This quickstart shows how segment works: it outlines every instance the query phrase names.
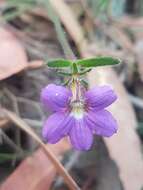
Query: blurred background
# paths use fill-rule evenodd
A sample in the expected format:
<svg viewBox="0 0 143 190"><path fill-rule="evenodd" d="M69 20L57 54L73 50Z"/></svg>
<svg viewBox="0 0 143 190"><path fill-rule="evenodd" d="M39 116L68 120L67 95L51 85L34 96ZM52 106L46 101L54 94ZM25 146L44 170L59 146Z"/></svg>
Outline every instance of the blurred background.
<svg viewBox="0 0 143 190"><path fill-rule="evenodd" d="M93 57L99 55L111 56L120 58L122 62L119 66L112 68L96 69L89 73L86 78L90 86L103 83L110 83L115 89L119 97L117 102L111 107L111 111L118 121L119 131L115 136L108 139L104 139L96 136L92 150L85 152L80 152L73 150L67 140L65 139L54 145L46 145L56 156L62 163L82 190L139 190L143 189L143 156L142 152L143 144L143 0L0 0L0 185L0 190L62 190L69 189L62 179L57 173L55 168L49 160L36 141L26 132L20 129L22 120L42 139L41 134L42 122L49 113L44 113L39 100L41 89L50 83L62 84L66 78L55 73L55 70L47 68L44 64L44 60L59 58L71 58L75 57L80 58ZM3 109L16 113L13 118L8 118Z"/></svg>

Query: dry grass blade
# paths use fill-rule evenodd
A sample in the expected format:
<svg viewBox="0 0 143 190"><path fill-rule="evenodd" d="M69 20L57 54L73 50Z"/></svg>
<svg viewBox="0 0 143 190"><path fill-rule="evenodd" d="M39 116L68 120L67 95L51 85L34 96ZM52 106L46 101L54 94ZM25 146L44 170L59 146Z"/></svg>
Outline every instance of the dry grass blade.
<svg viewBox="0 0 143 190"><path fill-rule="evenodd" d="M133 17L125 16L121 18L119 19L121 20L114 20L113 22L118 24L119 26L120 24L120 27L128 28L129 27L134 28L135 27L139 28L137 27L143 27L143 17L138 17L140 18L134 17L136 18Z"/></svg>
<svg viewBox="0 0 143 190"><path fill-rule="evenodd" d="M50 0L50 1L52 5L56 11L61 20L65 26L68 32L72 38L72 40L73 38L76 44L78 48L79 46L80 48L85 46L86 44L82 29L78 27L78 21L77 23L75 16L73 20L72 17L74 16L71 10L66 4L63 0ZM73 26L76 26L74 29Z"/></svg>
<svg viewBox="0 0 143 190"><path fill-rule="evenodd" d="M43 149L45 153L48 157L49 159L54 165L58 172L64 179L69 188L73 190L77 190L80 189L68 173L64 168L62 165L54 155L41 140L33 130L21 119L13 113L5 109L2 109L2 110L10 120L23 130L28 134L36 141L38 142Z"/></svg>
<svg viewBox="0 0 143 190"><path fill-rule="evenodd" d="M5 118L5 116L1 111L1 104L0 106L0 128L2 128L6 127L9 122L9 119Z"/></svg>
<svg viewBox="0 0 143 190"><path fill-rule="evenodd" d="M44 62L45 61L39 60L33 60L35 61L31 61L28 66L29 69L37 69L45 65Z"/></svg>
<svg viewBox="0 0 143 190"><path fill-rule="evenodd" d="M113 41L117 42L122 48L126 50L126 49L132 52L133 52L133 44L129 38L124 31L120 28L116 26L111 26L113 27L109 26L111 27L105 30L107 32L105 32L112 40L113 38Z"/></svg>

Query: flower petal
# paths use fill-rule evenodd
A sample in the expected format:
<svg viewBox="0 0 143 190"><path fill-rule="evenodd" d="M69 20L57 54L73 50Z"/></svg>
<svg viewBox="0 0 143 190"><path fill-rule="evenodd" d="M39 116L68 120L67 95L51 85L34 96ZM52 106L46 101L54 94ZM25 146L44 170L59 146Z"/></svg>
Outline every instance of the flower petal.
<svg viewBox="0 0 143 190"><path fill-rule="evenodd" d="M42 90L41 95L41 101L44 106L49 108L53 111L60 111L64 110L69 102L70 98L72 95L71 91L68 89L62 86L58 86L53 84L50 84Z"/></svg>
<svg viewBox="0 0 143 190"><path fill-rule="evenodd" d="M61 112L55 112L57 113L52 114L47 120L44 125L43 129L42 134L44 138L44 139L50 143L55 143L59 141L60 139L66 135L67 135L67 134L72 127L74 123L74 119L67 114L65 114Z"/></svg>
<svg viewBox="0 0 143 190"><path fill-rule="evenodd" d="M89 112L85 118L87 124L89 128L93 130L97 135L106 136L104 137L109 137L113 135L113 134L117 132L117 124L116 120L115 120L110 112L106 110L101 110L103 111L97 111L96 113L92 112Z"/></svg>
<svg viewBox="0 0 143 190"><path fill-rule="evenodd" d="M79 120L75 120L75 126L71 129L69 134L71 143L75 149L80 150L89 150L92 144L93 140L93 136L92 131L88 127L84 121L85 120L81 119Z"/></svg>
<svg viewBox="0 0 143 190"><path fill-rule="evenodd" d="M90 90L85 93L85 99L87 103L89 109L92 110L101 110L113 103L117 98L116 94L115 93L111 87L107 85L102 86L98 87L98 86L93 88L93 89Z"/></svg>

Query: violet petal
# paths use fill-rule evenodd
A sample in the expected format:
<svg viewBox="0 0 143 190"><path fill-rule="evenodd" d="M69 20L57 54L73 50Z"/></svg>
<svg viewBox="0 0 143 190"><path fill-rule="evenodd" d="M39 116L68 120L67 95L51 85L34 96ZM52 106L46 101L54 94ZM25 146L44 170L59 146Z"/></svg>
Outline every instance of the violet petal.
<svg viewBox="0 0 143 190"><path fill-rule="evenodd" d="M51 109L53 111L61 111L65 109L68 104L70 100L70 98L72 95L71 91L68 89L62 86L58 86L54 84L50 84L47 86L43 89L42 88L41 97L41 101L44 106L45 107Z"/></svg>
<svg viewBox="0 0 143 190"><path fill-rule="evenodd" d="M45 140L50 143L54 143L58 142L61 138L68 134L69 130L70 130L74 123L74 119L67 114L61 113L62 112L57 112L53 114L47 119L47 120L44 125L42 132L42 134Z"/></svg>
<svg viewBox="0 0 143 190"><path fill-rule="evenodd" d="M117 124L116 120L115 120L110 112L106 110L102 110L102 111L93 112L89 112L86 116L85 119L87 124L89 128L93 130L97 135L106 136L104 137L109 137L113 135L113 134L117 132Z"/></svg>
<svg viewBox="0 0 143 190"><path fill-rule="evenodd" d="M115 93L111 87L107 85L102 86L98 87L99 86L92 88L94 89L88 90L85 94L85 99L87 103L89 109L92 110L101 110L105 108L114 102L117 98L116 94Z"/></svg>
<svg viewBox="0 0 143 190"><path fill-rule="evenodd" d="M78 150L89 150L92 144L93 140L93 136L92 131L88 127L84 121L85 120L81 119L79 120L75 120L75 124L72 128L69 134L70 140L73 147Z"/></svg>

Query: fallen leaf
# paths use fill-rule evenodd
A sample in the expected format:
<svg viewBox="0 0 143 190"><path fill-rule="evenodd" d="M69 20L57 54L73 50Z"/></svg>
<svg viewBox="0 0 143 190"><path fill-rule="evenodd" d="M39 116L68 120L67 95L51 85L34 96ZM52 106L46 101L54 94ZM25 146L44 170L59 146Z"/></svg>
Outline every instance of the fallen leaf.
<svg viewBox="0 0 143 190"><path fill-rule="evenodd" d="M0 80L4 79L13 75L25 69L36 69L44 65L44 62L41 60L35 60L28 62L26 53L24 49L21 44L16 37L12 32L9 32L7 28L0 27Z"/></svg>
<svg viewBox="0 0 143 190"><path fill-rule="evenodd" d="M141 150L141 145L138 137L135 130L137 126L137 122L135 116L135 114L132 107L127 94L124 87L118 78L117 74L110 68L97 68L96 71L94 69L89 75L88 73L88 78L90 86L91 87L92 87L96 84L109 84L113 86L118 96L118 100L113 105L110 109L112 113L117 120L119 127L117 134L110 138L104 138L104 140L109 151L110 156L116 163L119 168L120 172L121 181L123 182L123 185L126 190L131 190L140 189L143 185L143 160Z"/></svg>
<svg viewBox="0 0 143 190"><path fill-rule="evenodd" d="M18 41L16 37L5 28L0 27L0 80L4 79L16 73L21 71L22 70L27 67L28 63L27 61L27 57L25 52L19 41Z"/></svg>
<svg viewBox="0 0 143 190"><path fill-rule="evenodd" d="M1 110L9 120L13 122L16 126L23 130L29 135L40 145L43 150L45 154L54 166L59 174L63 177L65 182L71 190L78 189L78 185L76 183L69 174L63 166L57 159L56 157L50 150L43 142L39 137L32 129L28 124L23 121L25 120L23 120L14 113L5 109L1 109Z"/></svg>
<svg viewBox="0 0 143 190"><path fill-rule="evenodd" d="M56 174L56 170L45 154L42 149L40 149L23 161L16 169L7 179L1 186L0 190L17 190L15 189L22 190L49 190L51 189L51 185L54 179ZM56 157L60 158L59 156L69 149L69 145L66 140L63 140L58 143L59 144L53 145L46 145L48 149L49 149L53 152L52 153L56 155Z"/></svg>

